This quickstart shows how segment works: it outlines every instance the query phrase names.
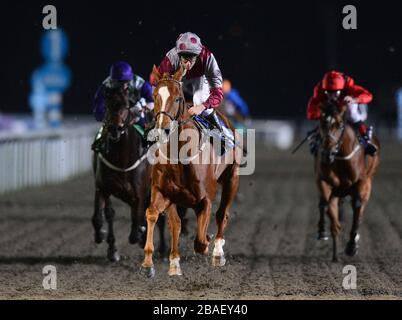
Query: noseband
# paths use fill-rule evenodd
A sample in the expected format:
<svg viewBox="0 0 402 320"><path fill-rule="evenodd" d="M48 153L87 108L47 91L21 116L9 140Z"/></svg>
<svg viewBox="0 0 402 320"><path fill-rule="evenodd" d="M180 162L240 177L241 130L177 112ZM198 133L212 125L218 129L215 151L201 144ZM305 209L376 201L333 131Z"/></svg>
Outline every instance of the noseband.
<svg viewBox="0 0 402 320"><path fill-rule="evenodd" d="M172 78L168 78L166 79L162 79L158 81L156 85L158 86L160 82L174 82L174 83L179 85L180 93L180 98L179 96L180 102L179 107L177 112L175 116L173 116L169 113L165 111L159 111L159 112L155 114L155 123L157 123L157 120L159 116L164 115L168 117L171 121L175 121L178 122L177 128L191 121L193 121L192 116L188 119L181 121L178 120L183 116L184 112L185 104L185 100L182 88L182 82L179 81Z"/></svg>
<svg viewBox="0 0 402 320"><path fill-rule="evenodd" d="M339 137L337 137L328 130L328 132L325 132L326 136L334 142L335 142L335 146L329 150L327 149L322 148L323 154L329 156L330 163L331 163L335 160L336 156L339 152L340 147L342 146L344 133L346 128L344 121L342 121L338 130L339 131L340 129L340 133ZM328 124L329 120L329 119L333 119L335 118L332 115L326 116L326 120Z"/></svg>
<svg viewBox="0 0 402 320"><path fill-rule="evenodd" d="M167 78L169 79L163 79L159 81L158 81L156 85L159 85L160 82L167 82L171 81L179 85L180 91L180 98L179 96L180 102L179 107L177 112L175 116L173 116L169 113L165 111L159 111L159 112L155 114L155 122L156 122L159 116L164 115L168 117L171 121L178 121L178 120L183 114L184 113L185 101L182 89L182 83L179 81L172 78Z"/></svg>
<svg viewBox="0 0 402 320"><path fill-rule="evenodd" d="M123 107L122 107L116 112L110 111L109 107L107 110L108 114L118 114L120 110L124 109L127 110L127 115L124 120L122 126L117 126L111 123L109 117L106 117L106 119L104 123L106 128L110 126L115 126L119 132L119 137L117 138L110 137L109 133L108 135L109 137L112 141L117 142L120 140L120 135L125 133L126 130L130 125L133 119L133 117L130 111L130 107L131 106L127 105Z"/></svg>

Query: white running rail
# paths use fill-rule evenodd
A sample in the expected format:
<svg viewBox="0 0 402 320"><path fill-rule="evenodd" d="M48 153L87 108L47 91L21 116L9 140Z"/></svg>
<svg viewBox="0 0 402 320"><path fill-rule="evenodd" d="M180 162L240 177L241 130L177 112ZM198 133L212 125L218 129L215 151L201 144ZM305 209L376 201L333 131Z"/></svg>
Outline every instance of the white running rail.
<svg viewBox="0 0 402 320"><path fill-rule="evenodd" d="M85 123L75 127L52 130L48 130L37 132L14 133L0 132L0 194L6 192L20 189L26 187L62 182L74 176L90 170L92 165L91 161L92 157L91 144L99 127L98 123Z"/></svg>

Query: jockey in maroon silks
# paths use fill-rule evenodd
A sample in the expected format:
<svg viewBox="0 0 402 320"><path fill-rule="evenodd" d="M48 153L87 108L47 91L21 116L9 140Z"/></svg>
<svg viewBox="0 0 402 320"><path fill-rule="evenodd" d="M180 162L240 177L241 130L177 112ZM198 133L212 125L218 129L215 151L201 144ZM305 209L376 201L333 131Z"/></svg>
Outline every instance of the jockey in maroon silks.
<svg viewBox="0 0 402 320"><path fill-rule="evenodd" d="M214 110L220 105L224 97L222 86L223 81L220 69L213 53L202 44L200 39L195 33L187 32L180 35L176 42L176 46L168 52L158 67L158 71L162 74L166 73L173 74L181 65L187 70L183 80L183 92L187 100L192 100L194 104L189 110L190 115L195 116L201 115L216 128L222 133L223 131L221 122ZM155 84L151 76L150 84Z"/></svg>
<svg viewBox="0 0 402 320"><path fill-rule="evenodd" d="M135 122L145 128L145 123L144 110L148 111L153 109L153 92L151 84L134 73L131 67L127 62L119 61L112 64L109 75L99 87L95 95L94 102L93 113L97 121L103 121L106 113L106 98L110 91L121 88L129 90L129 95L130 109L136 117L135 118ZM102 144L102 131L103 127L102 126L99 132L92 147L95 150L99 150Z"/></svg>
<svg viewBox="0 0 402 320"><path fill-rule="evenodd" d="M321 111L320 106L327 103L335 104L339 108L346 104L348 120L359 133L362 139L361 141L367 154L371 155L375 155L377 151L377 147L371 142L372 134L372 127L368 128L364 122L366 118L366 114L360 110L360 105L370 103L373 98L372 94L364 88L355 84L352 78L342 73L335 71L331 71L326 73L323 79L318 83L314 89L314 93L308 103L307 114L307 118L311 120L319 120L321 116ZM318 131L310 140L311 153L316 154L319 143L318 141L319 137Z"/></svg>

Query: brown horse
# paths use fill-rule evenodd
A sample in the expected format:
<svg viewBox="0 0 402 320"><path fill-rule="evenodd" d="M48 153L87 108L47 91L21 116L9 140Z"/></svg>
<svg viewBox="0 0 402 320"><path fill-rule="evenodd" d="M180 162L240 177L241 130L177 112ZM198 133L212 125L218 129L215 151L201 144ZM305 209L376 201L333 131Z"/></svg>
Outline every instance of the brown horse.
<svg viewBox="0 0 402 320"><path fill-rule="evenodd" d="M145 210L149 204L150 194L150 166L146 158L140 159L142 155L146 152L143 143L143 139L133 126L134 116L129 108L129 98L127 90L113 89L107 97L106 101L107 111L105 123L102 133L106 142L105 152L94 154L95 195L95 204L92 222L95 233L95 243L102 243L106 237L106 232L103 228L104 215L108 225L107 239L108 247L107 256L109 260L114 262L119 260L120 256L116 247L113 225L115 214L110 198L112 195L129 205L131 209L131 230L128 241L132 244L139 242L143 247L145 243ZM164 219L161 219L159 224L160 234L160 241L159 252L163 257L167 249L164 238Z"/></svg>
<svg viewBox="0 0 402 320"><path fill-rule="evenodd" d="M345 249L345 253L349 256L353 256L357 253L359 237L358 231L362 220L364 211L368 203L371 193L373 179L379 165L380 159L379 153L373 157L369 157L366 159L364 150L360 144L357 136L353 128L345 120L345 116L346 106L341 110L334 108L322 107L321 111L322 115L320 121L320 132L322 139L321 149L315 161L315 169L316 183L318 188L320 200L319 202L320 218L318 226L319 234L319 239L325 239L325 213L329 216L331 227L331 232L333 243L333 262L338 261L338 238L340 233L341 227L339 216L339 201L345 197L350 195L353 212L353 222L350 234L350 238ZM374 142L379 146L379 140L374 137Z"/></svg>
<svg viewBox="0 0 402 320"><path fill-rule="evenodd" d="M149 278L155 275L152 257L154 249L153 242L153 232L160 213L164 211L168 212L168 223L171 236L171 243L169 275L181 275L180 258L178 247L181 225L177 212L176 207L178 205L194 209L197 219L197 230L194 245L194 251L204 255L208 254L209 237L207 233L213 201L216 195L218 184L222 185L222 195L219 208L216 213L216 221L218 228L214 244L213 257L212 261L214 266L223 266L225 262L223 247L225 243L224 236L224 231L228 221L230 208L238 190L239 180L238 171L239 165L235 158L235 150L231 150L220 158L232 157L233 161L222 161L218 164L218 156L211 144L207 141L202 148L190 152L191 161L185 164L181 162L156 163L152 167L151 202L146 212L147 226L147 235L146 244L144 249L145 257L141 268ZM199 133L196 124L189 114L183 95L181 80L185 73L184 69L180 68L173 76L167 74L161 75L154 66L153 75L157 84L154 91L156 130L168 133L166 144L169 151L172 144L177 143L179 151L186 142L172 137L174 123L177 122L177 130L179 135L188 129ZM208 164L197 160L206 158L212 161ZM162 152L160 147L156 152L159 156ZM230 128L235 131L230 124Z"/></svg>

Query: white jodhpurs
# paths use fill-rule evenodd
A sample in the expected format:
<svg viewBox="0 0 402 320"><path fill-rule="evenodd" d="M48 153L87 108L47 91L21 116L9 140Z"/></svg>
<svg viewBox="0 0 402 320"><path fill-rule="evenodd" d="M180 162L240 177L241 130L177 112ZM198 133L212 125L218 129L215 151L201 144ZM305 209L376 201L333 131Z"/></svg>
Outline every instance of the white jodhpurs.
<svg viewBox="0 0 402 320"><path fill-rule="evenodd" d="M361 121L364 122L367 118L367 106L362 104L360 105L356 103L355 103L348 105L348 109L347 114L348 118L352 123L356 123Z"/></svg>

